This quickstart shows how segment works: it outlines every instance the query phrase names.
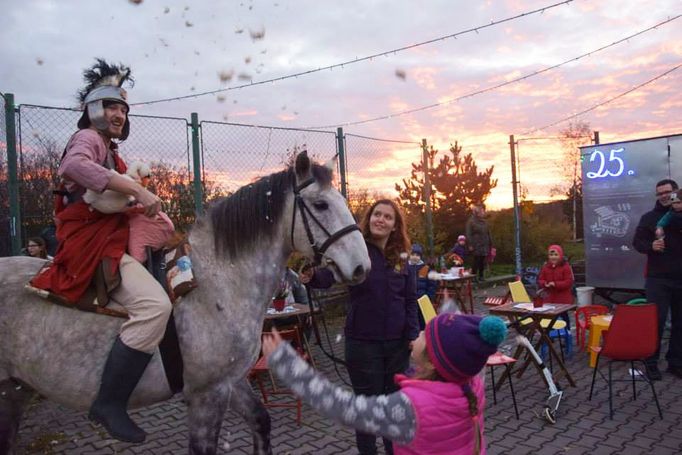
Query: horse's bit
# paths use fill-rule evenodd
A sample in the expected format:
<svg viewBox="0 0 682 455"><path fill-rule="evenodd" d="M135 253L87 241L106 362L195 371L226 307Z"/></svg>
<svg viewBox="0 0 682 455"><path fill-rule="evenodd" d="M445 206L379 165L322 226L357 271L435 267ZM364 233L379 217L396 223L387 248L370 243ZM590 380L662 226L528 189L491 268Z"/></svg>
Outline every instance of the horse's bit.
<svg viewBox="0 0 682 455"><path fill-rule="evenodd" d="M294 244L294 232L296 217L296 209L299 209L306 233L310 244L314 252L314 266L320 265L322 258L329 247L335 242L344 236L360 229L356 223L345 227L332 234L321 224L306 204L300 194L300 191L315 182L314 178L310 178L293 188L295 198L294 203L291 232L291 239L292 247ZM320 247L314 238L310 227L309 218L317 224L328 237Z"/></svg>

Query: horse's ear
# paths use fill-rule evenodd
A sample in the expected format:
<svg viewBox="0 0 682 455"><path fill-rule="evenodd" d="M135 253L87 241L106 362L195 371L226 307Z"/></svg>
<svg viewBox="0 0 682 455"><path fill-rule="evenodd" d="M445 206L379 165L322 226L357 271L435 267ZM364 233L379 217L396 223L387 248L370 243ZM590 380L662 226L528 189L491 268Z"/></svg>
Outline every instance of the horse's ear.
<svg viewBox="0 0 682 455"><path fill-rule="evenodd" d="M307 153L307 151L303 151L297 155L295 163L295 168L296 174L299 180L303 180L307 178L310 174L311 167L311 163Z"/></svg>
<svg viewBox="0 0 682 455"><path fill-rule="evenodd" d="M324 166L331 171L332 175L336 172L337 168L337 163L338 155L335 156L324 163Z"/></svg>

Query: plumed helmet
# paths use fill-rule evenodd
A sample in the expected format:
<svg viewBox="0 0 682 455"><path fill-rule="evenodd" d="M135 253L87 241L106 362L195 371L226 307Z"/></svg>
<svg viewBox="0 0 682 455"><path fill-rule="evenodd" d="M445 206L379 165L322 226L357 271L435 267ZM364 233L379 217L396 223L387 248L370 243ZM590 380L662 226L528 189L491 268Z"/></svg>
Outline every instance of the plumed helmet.
<svg viewBox="0 0 682 455"><path fill-rule="evenodd" d="M130 68L123 65L108 64L105 60L98 58L92 67L85 70L83 74L86 85L78 94L83 110L83 114L78 122L78 129L84 129L93 126L99 130L106 130L109 126L104 114L104 102L109 101L123 104L129 109L126 90L121 87L127 81L133 83ZM130 125L127 113L126 119L120 139L124 140L129 136Z"/></svg>

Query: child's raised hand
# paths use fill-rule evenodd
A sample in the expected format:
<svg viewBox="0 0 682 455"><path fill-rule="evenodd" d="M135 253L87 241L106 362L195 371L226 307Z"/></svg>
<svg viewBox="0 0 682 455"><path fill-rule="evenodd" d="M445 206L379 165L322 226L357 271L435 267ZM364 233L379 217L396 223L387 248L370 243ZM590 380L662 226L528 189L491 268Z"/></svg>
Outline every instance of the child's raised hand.
<svg viewBox="0 0 682 455"><path fill-rule="evenodd" d="M262 348L265 358L268 358L272 352L274 352L277 348L283 341L277 329L273 327L271 332L263 335Z"/></svg>

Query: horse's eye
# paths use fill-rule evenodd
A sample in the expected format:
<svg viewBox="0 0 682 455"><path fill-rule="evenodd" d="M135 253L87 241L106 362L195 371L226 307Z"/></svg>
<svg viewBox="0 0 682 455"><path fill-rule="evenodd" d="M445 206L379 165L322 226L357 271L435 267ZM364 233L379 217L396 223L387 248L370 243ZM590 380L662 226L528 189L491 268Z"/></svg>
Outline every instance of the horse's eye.
<svg viewBox="0 0 682 455"><path fill-rule="evenodd" d="M329 209L327 208L329 207L327 202L325 201L317 201L313 203L313 205L315 209L321 211Z"/></svg>

